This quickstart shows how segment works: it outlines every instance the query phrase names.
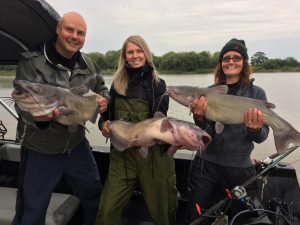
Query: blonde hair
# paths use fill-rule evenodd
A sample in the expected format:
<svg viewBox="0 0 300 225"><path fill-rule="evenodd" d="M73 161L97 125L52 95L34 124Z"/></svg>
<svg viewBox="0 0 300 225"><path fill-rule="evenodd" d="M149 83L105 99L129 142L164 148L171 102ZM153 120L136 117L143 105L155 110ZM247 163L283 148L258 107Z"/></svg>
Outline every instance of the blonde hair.
<svg viewBox="0 0 300 225"><path fill-rule="evenodd" d="M250 84L250 76L252 73L252 67L246 59L243 59L243 67L240 76L240 85L243 86L249 86ZM226 76L223 71L222 68L222 62L220 61L217 65L214 70L214 80L216 85L226 84Z"/></svg>
<svg viewBox="0 0 300 225"><path fill-rule="evenodd" d="M126 57L126 51L127 45L129 42L134 44L138 46L142 50L145 55L146 60L146 64L151 65L149 66L153 67L153 71L152 75L154 79L158 82L158 77L159 73L157 72L154 63L153 65L153 60L152 55L148 46L144 39L140 36L138 35L134 35L128 37L123 44L121 51L120 58L119 58L117 70L114 76L113 85L114 83L114 88L118 94L126 96L126 91L128 87L128 74L126 70L126 64L127 66Z"/></svg>

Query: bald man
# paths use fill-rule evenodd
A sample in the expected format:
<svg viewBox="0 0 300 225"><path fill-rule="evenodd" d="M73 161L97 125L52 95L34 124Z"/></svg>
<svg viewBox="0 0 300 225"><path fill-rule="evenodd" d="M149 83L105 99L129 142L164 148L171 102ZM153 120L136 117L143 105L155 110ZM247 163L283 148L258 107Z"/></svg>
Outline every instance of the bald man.
<svg viewBox="0 0 300 225"><path fill-rule="evenodd" d="M21 137L21 168L19 189L16 204L16 214L12 225L44 225L46 212L48 207L52 192L63 177L71 187L75 195L80 199L83 209L85 225L94 225L99 203L100 194L102 187L97 166L92 154L91 148L85 136L85 127L78 125L76 131L53 120L60 115L57 110L42 116L34 117L16 107L20 117L18 128L19 137ZM84 44L87 30L87 26L82 16L75 12L69 12L63 15L56 28L56 35L42 45L22 54L16 73L16 79L49 84L64 88L71 88L80 84L85 86L101 96L98 101L99 113L106 111L109 100L108 90L98 68L90 58L84 55L80 51Z"/></svg>

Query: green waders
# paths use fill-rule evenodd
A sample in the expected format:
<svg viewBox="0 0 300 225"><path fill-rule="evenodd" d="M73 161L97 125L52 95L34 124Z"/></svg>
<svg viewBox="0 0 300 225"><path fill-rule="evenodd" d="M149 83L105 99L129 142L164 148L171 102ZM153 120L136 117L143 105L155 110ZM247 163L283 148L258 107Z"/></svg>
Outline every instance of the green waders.
<svg viewBox="0 0 300 225"><path fill-rule="evenodd" d="M121 152L113 148L110 154L110 165L108 174L105 183L101 198L100 207L97 218L96 225L120 225L123 211L125 207L129 202L135 189L139 185L143 194L147 206L155 225L176 225L176 213L178 204L176 184L175 164L173 159L161 150L161 145L155 145L149 149L149 153L146 159L141 157L138 151L139 149L134 147ZM116 119L122 119L132 121L140 121L149 117L149 108L147 102L140 100L132 100L116 98L116 111L115 113Z"/></svg>

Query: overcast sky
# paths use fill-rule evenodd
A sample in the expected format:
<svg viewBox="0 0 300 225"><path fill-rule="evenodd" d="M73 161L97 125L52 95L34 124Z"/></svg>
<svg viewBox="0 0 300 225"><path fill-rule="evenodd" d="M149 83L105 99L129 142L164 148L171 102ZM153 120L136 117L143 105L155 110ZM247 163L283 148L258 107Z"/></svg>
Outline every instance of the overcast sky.
<svg viewBox="0 0 300 225"><path fill-rule="evenodd" d="M82 50L87 53L95 51L105 53L109 50L119 50L125 40L129 35L138 34L144 37L150 47L151 51L156 55L161 55L170 51L180 52L187 51L208 51L213 52L220 51L224 44L233 37L245 40L248 48L248 53L250 57L257 51L265 52L269 58L285 58L290 56L300 60L300 0L294 0L46 0L61 15L69 11L76 11L82 14L88 25L86 44Z"/></svg>

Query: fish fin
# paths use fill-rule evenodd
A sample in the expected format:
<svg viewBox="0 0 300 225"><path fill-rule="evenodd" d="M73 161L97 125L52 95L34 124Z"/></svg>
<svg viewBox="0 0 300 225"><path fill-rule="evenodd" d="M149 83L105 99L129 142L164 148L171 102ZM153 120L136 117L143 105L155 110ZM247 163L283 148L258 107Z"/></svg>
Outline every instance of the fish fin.
<svg viewBox="0 0 300 225"><path fill-rule="evenodd" d="M85 130L90 134L90 132L87 127L83 124L80 125L84 126Z"/></svg>
<svg viewBox="0 0 300 225"><path fill-rule="evenodd" d="M218 93L223 94L227 94L228 90L228 86L226 85L218 85L211 88L213 89L213 90Z"/></svg>
<svg viewBox="0 0 300 225"><path fill-rule="evenodd" d="M123 139L118 138L114 135L111 135L110 140L111 143L116 149L120 151L124 151L127 147L128 149L128 142L124 141L121 140Z"/></svg>
<svg viewBox="0 0 300 225"><path fill-rule="evenodd" d="M177 145L173 145L169 147L167 151L167 154L171 157L173 157L179 148L179 146Z"/></svg>
<svg viewBox="0 0 300 225"><path fill-rule="evenodd" d="M139 144L138 145L138 140L136 139L133 140L128 143L128 144L127 148L134 147L134 146L138 146Z"/></svg>
<svg viewBox="0 0 300 225"><path fill-rule="evenodd" d="M141 147L139 150L139 154L140 154L142 158L147 158L148 154L148 148L146 147Z"/></svg>
<svg viewBox="0 0 300 225"><path fill-rule="evenodd" d="M276 149L279 154L283 154L287 151L290 146L290 144L292 144L300 146L300 133L294 128L289 124L288 123L288 127L286 129L278 130L273 129L274 138L275 144Z"/></svg>
<svg viewBox="0 0 300 225"><path fill-rule="evenodd" d="M265 106L270 109L275 109L276 108L275 104L265 101L262 101Z"/></svg>
<svg viewBox="0 0 300 225"><path fill-rule="evenodd" d="M93 115L89 120L91 122L92 122L94 125L96 121L99 113L99 107L98 105Z"/></svg>
<svg viewBox="0 0 300 225"><path fill-rule="evenodd" d="M57 108L59 112L60 115L65 116L73 115L78 113L77 111L72 109L68 109L64 106L61 106Z"/></svg>
<svg viewBox="0 0 300 225"><path fill-rule="evenodd" d="M222 132L224 128L224 124L220 122L216 122L215 125L215 130L217 134L223 133Z"/></svg>
<svg viewBox="0 0 300 225"><path fill-rule="evenodd" d="M157 111L155 112L153 117L156 118L162 118L166 117L166 115L159 111Z"/></svg>
<svg viewBox="0 0 300 225"><path fill-rule="evenodd" d="M71 87L70 90L73 94L77 95L81 95L81 96L89 92L89 90L87 86L83 85L76 85L78 86Z"/></svg>
<svg viewBox="0 0 300 225"><path fill-rule="evenodd" d="M173 128L172 123L171 124L170 118L167 117L163 119L161 123L160 131L163 133L164 132L170 131L171 130L172 132Z"/></svg>

